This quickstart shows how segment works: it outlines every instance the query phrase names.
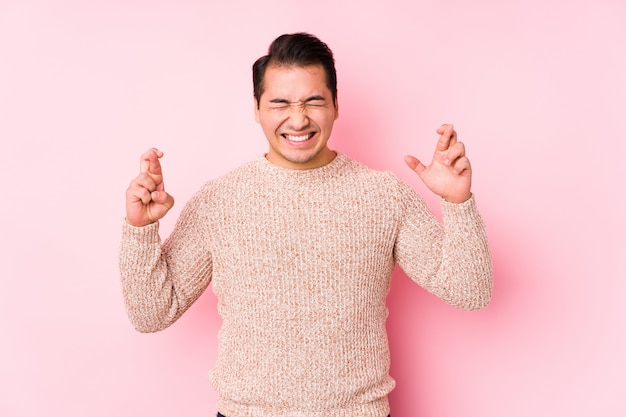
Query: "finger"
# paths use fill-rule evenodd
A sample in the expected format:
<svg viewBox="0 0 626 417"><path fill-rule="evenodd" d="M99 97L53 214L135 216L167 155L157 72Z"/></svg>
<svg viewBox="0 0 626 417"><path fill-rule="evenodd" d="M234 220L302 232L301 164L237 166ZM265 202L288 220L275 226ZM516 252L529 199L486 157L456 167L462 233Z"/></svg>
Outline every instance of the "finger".
<svg viewBox="0 0 626 417"><path fill-rule="evenodd" d="M156 148L151 148L142 154L140 158L140 172L148 172L152 174L161 174L161 168L159 160L163 155L163 152L162 152Z"/></svg>
<svg viewBox="0 0 626 417"><path fill-rule="evenodd" d="M158 189L158 185L154 178L150 176L151 175L146 172L141 173L131 182L130 187L142 187L148 189L150 192Z"/></svg>
<svg viewBox="0 0 626 417"><path fill-rule="evenodd" d="M450 145L456 142L456 133L452 125L442 125L437 131L440 135L437 145L437 151L444 151L448 149Z"/></svg>
<svg viewBox="0 0 626 417"><path fill-rule="evenodd" d="M143 187L137 186L133 186L128 188L127 193L127 201L132 202L141 201L141 203L145 205L149 204L152 200L151 194L150 190Z"/></svg>
<svg viewBox="0 0 626 417"><path fill-rule="evenodd" d="M413 156L409 155L404 156L404 160L408 167L412 170L417 173L420 178L421 178L426 168L421 162L421 161Z"/></svg>
<svg viewBox="0 0 626 417"><path fill-rule="evenodd" d="M445 155L444 162L446 165L450 165L454 164L457 159L465 156L465 145L461 142L457 142L451 145Z"/></svg>
<svg viewBox="0 0 626 417"><path fill-rule="evenodd" d="M134 192L133 196L138 199L140 199L143 204L145 205L149 204L152 200L152 198L151 194L149 190L145 188L137 188Z"/></svg>
<svg viewBox="0 0 626 417"><path fill-rule="evenodd" d="M458 136L452 125L450 128L450 138L449 147L454 146L458 141Z"/></svg>
<svg viewBox="0 0 626 417"><path fill-rule="evenodd" d="M464 156L457 159L452 166L453 169L456 174L460 174L464 171L471 171L471 165L469 159Z"/></svg>
<svg viewBox="0 0 626 417"><path fill-rule="evenodd" d="M141 173L145 172L149 172L150 164L150 159L153 155L155 150L156 149L152 148L143 153L140 157L140 171Z"/></svg>
<svg viewBox="0 0 626 417"><path fill-rule="evenodd" d="M444 133L444 132L448 127L452 127L453 130L454 128L455 127L451 124L443 124L438 128L436 129L436 133L440 135Z"/></svg>
<svg viewBox="0 0 626 417"><path fill-rule="evenodd" d="M168 193L164 191L155 191L151 193L151 200L162 205L166 207L168 210L173 207L174 203L174 198Z"/></svg>

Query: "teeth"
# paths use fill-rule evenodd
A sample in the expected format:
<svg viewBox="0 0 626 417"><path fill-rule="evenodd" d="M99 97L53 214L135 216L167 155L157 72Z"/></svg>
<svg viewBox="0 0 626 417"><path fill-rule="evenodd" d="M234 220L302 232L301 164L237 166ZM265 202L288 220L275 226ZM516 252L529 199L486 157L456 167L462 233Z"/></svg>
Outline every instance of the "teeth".
<svg viewBox="0 0 626 417"><path fill-rule="evenodd" d="M285 135L286 138L291 141L295 142L299 142L304 141L312 137L312 134L308 134L306 135L295 136L293 135Z"/></svg>

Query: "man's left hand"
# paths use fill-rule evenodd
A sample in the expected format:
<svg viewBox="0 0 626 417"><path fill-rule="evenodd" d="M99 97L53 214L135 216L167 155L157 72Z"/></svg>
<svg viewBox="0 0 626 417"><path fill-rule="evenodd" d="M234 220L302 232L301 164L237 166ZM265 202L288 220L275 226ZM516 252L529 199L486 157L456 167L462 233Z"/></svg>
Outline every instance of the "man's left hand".
<svg viewBox="0 0 626 417"><path fill-rule="evenodd" d="M471 198L471 165L465 154L465 147L463 143L458 141L457 135L452 124L444 124L435 131L440 135L431 164L426 166L418 158L408 155L404 158L406 163L420 178L431 191L452 203L461 203Z"/></svg>

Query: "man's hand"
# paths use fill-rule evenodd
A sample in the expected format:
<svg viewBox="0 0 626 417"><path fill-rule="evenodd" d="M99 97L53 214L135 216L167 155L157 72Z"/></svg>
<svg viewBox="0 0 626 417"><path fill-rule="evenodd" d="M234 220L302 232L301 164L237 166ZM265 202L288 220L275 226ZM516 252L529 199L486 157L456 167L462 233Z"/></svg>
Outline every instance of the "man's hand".
<svg viewBox="0 0 626 417"><path fill-rule="evenodd" d="M420 178L431 191L452 203L462 203L471 197L471 166L469 160L465 155L465 148L463 143L458 141L457 135L452 125L444 124L435 131L440 135L431 164L427 167L415 157L408 155L404 158L406 163Z"/></svg>
<svg viewBox="0 0 626 417"><path fill-rule="evenodd" d="M174 203L173 197L164 191L163 177L161 167L159 160L164 154L157 149L152 148L142 154L140 160L140 173L130 184L126 192L126 220L130 225L137 226L144 226L154 222L165 216Z"/></svg>

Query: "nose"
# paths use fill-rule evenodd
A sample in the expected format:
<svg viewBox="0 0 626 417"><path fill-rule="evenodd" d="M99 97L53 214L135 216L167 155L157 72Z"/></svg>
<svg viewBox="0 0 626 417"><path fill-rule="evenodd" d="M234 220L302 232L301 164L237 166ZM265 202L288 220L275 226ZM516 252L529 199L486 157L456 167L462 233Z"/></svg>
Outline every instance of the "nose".
<svg viewBox="0 0 626 417"><path fill-rule="evenodd" d="M305 106L301 105L290 105L289 123L291 128L297 131L304 129L309 123L308 117Z"/></svg>

